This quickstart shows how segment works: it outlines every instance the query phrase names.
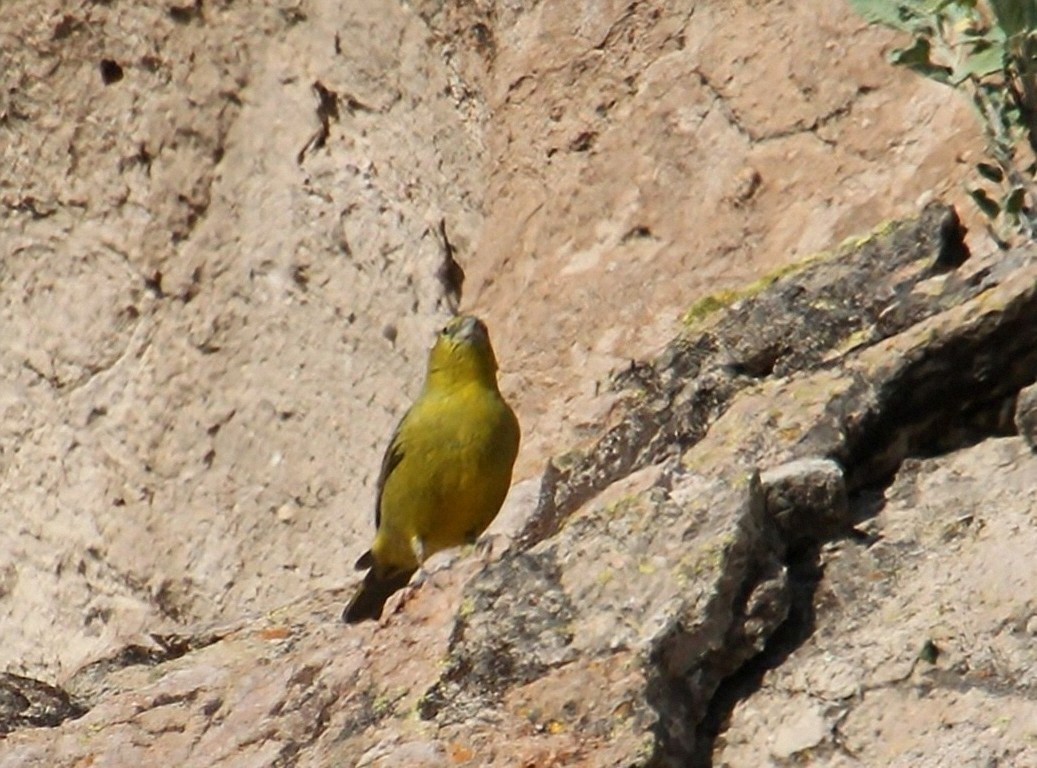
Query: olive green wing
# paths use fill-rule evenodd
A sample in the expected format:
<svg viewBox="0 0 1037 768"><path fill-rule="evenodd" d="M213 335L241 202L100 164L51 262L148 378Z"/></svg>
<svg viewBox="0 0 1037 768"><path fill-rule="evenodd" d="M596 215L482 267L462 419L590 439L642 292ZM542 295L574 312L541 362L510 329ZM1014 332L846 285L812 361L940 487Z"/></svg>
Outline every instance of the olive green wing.
<svg viewBox="0 0 1037 768"><path fill-rule="evenodd" d="M412 405L396 425L383 458L376 488L375 515L375 526L377 530L381 522L381 502L386 482L404 458L405 452L403 435L409 422L413 420L414 406Z"/></svg>
<svg viewBox="0 0 1037 768"><path fill-rule="evenodd" d="M401 437L404 425L410 414L409 409L395 428L383 458L376 488L375 513L375 528L377 532L381 522L381 501L386 482L391 474L400 464L404 456L403 441ZM369 549L355 562L355 569L361 570L373 567L374 563L372 554Z"/></svg>

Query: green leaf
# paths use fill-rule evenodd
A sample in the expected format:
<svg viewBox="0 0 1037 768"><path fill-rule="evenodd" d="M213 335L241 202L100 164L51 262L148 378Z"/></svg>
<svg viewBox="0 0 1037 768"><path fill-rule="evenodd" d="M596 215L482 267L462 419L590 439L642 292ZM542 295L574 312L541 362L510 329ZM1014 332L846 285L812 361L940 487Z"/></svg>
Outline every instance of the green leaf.
<svg viewBox="0 0 1037 768"><path fill-rule="evenodd" d="M933 15L938 8L948 0L849 0L850 4L858 14L871 23L875 23L910 32L916 32L919 20Z"/></svg>
<svg viewBox="0 0 1037 768"><path fill-rule="evenodd" d="M1005 63L1005 53L1003 45L997 44L985 39L976 42L971 51L965 58L962 64L955 72L955 79L959 82L969 76L983 77L1003 70Z"/></svg>
<svg viewBox="0 0 1037 768"><path fill-rule="evenodd" d="M1025 190L1021 187L1014 187L1011 191L1005 198L1003 204L1003 208L1006 213L1012 215L1018 215L1022 209L1025 201Z"/></svg>
<svg viewBox="0 0 1037 768"><path fill-rule="evenodd" d="M997 19L998 26L1003 30L1007 37L1012 37L1018 34L1028 32L1037 28L1037 0L988 0Z"/></svg>
<svg viewBox="0 0 1037 768"><path fill-rule="evenodd" d="M849 0L850 4L858 15L862 17L870 23L876 23L900 29L907 29L903 24L896 3L885 0Z"/></svg>
<svg viewBox="0 0 1037 768"><path fill-rule="evenodd" d="M996 219L1000 213L1000 207L998 203L988 196L984 190L978 189L969 189L968 193L973 199L982 212L991 219Z"/></svg>
<svg viewBox="0 0 1037 768"><path fill-rule="evenodd" d="M939 7L932 13L951 26L957 34L965 35L984 26L982 18L976 11L974 2L965 2L961 0L948 0L940 3Z"/></svg>
<svg viewBox="0 0 1037 768"><path fill-rule="evenodd" d="M1022 135L1024 127L1024 119L1022 111L1018 105L1010 104L1005 104L1000 107L999 114L1011 141L1015 141ZM1012 157L1016 154L1014 150L1010 145L1004 148L1006 153Z"/></svg>
<svg viewBox="0 0 1037 768"><path fill-rule="evenodd" d="M889 59L893 64L907 67L934 80L947 84L951 83L951 76L952 70L948 67L936 64L930 59L931 45L928 40L922 37L918 37L910 48L898 49L891 52Z"/></svg>
<svg viewBox="0 0 1037 768"><path fill-rule="evenodd" d="M989 180L996 183L1000 183L1004 177L1002 170L996 166L985 162L979 162L976 167L980 175Z"/></svg>

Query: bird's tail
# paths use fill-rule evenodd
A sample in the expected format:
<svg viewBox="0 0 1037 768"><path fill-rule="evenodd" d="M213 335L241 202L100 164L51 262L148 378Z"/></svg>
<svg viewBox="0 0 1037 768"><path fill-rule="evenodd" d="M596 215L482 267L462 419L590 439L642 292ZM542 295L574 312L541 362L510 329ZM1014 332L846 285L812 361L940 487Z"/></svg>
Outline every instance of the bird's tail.
<svg viewBox="0 0 1037 768"><path fill-rule="evenodd" d="M377 567L372 567L365 576L363 584L345 608L342 618L345 623L356 623L367 619L376 620L380 618L386 601L393 594L407 585L416 568L398 569L380 575ZM357 565L366 560L363 556ZM370 565L375 566L371 558Z"/></svg>

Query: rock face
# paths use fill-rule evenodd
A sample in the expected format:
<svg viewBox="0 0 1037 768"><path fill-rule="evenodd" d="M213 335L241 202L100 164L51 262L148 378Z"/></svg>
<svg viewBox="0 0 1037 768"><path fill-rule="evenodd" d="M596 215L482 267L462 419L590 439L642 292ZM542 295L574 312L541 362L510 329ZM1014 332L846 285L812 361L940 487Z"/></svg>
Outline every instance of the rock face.
<svg viewBox="0 0 1037 768"><path fill-rule="evenodd" d="M624 416L578 464L549 473L527 524L512 546L486 564L470 557L432 570L380 625L345 629L334 620L345 592L317 593L261 618L172 643L179 653L132 656L84 669L68 686L88 712L41 740L33 730L13 733L0 751L0 765L72 765L89 757L108 765L132 765L154 748L182 764L423 765L709 764L769 764L803 755L838 766L855 761L945 764L1004 758L1022 764L1033 759L1028 644L1032 626L1029 520L1037 458L1018 437L997 438L1006 404L1037 371L1037 254L1027 250L971 260L952 273L934 272L949 210L931 205L919 220L801 268L697 321L657 359L618 379ZM757 359L770 329L794 325L804 306L815 307L818 317L786 335L789 353L748 374L741 357ZM856 307L828 298L859 280L871 287ZM599 457L630 455L619 471ZM914 312L888 312L924 296ZM962 725L953 739L944 738L948 723Z"/></svg>
<svg viewBox="0 0 1037 768"><path fill-rule="evenodd" d="M917 205L918 197L953 196L977 143L966 105L877 63L886 38L832 3L439 3L435 2L67 3L6 0L0 24L0 324L0 479L5 523L0 530L0 766L682 765L1032 763L1033 510L1032 385L1037 375L1037 259L1030 249L995 254L944 204ZM486 316L526 435L518 485L485 547L438 556L378 623L348 628L337 621L371 531L370 505L384 438L418 386L430 329L459 303ZM909 211L913 217L836 247L837 242Z"/></svg>
<svg viewBox="0 0 1037 768"><path fill-rule="evenodd" d="M1037 450L1037 383L1020 391L1015 410L1015 424L1020 434L1031 448Z"/></svg>
<svg viewBox="0 0 1037 768"><path fill-rule="evenodd" d="M990 439L944 456L906 461L889 487L871 508L859 508L868 546L833 540L823 550L824 577L815 585L812 635L792 651L775 648L759 666L759 690L735 706L714 758L714 765L776 765L799 756L821 766L994 764L1027 766L1037 763L1037 705L1034 701L1033 641L1037 620L1031 598L1037 585L1030 558L1037 555L1037 536L1033 529L1035 459L1019 438Z"/></svg>
<svg viewBox="0 0 1037 768"><path fill-rule="evenodd" d="M309 589L346 583L371 527L370 499L383 439L419 384L430 330L450 300L436 276L445 259L437 222L446 219L456 240L480 203L472 197L480 152L450 94L441 92L449 71L425 52L425 25L396 4L305 7L288 4L90 4L76 11L16 2L5 5L6 97L3 148L4 255L0 267L0 316L6 339L0 359L0 433L6 521L2 536L0 623L20 629L0 647L0 665L28 673L71 670L123 639L273 607ZM326 121L333 122L338 156L321 151ZM117 62L124 79L105 81L99 61ZM439 152L425 150L441 134L453 137Z"/></svg>

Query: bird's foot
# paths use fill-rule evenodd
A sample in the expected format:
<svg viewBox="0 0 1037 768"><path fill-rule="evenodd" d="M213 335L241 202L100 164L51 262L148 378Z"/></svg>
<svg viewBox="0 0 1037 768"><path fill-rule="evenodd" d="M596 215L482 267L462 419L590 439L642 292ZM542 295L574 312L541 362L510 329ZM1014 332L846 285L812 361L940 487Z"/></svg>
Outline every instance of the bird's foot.
<svg viewBox="0 0 1037 768"><path fill-rule="evenodd" d="M485 565L500 557L494 557L495 551L502 554L507 550L510 545L510 541L508 537L500 534L484 534L473 544L473 555L477 558Z"/></svg>
<svg viewBox="0 0 1037 768"><path fill-rule="evenodd" d="M395 605L392 612L394 614L401 612L406 604L421 590L428 578L428 572L423 568L419 568L408 584L398 592Z"/></svg>

